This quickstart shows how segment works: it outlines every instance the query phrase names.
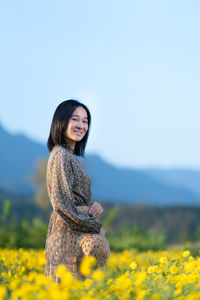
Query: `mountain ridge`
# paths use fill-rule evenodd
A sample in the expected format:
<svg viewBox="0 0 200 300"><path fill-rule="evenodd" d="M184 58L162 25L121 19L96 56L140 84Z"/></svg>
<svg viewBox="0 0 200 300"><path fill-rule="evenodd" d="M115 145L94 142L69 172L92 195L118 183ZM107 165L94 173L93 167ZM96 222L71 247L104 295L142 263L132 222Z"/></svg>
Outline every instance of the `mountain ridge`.
<svg viewBox="0 0 200 300"><path fill-rule="evenodd" d="M171 205L175 204L192 205L200 205L200 189L198 184L200 177L200 171L195 171L191 169L187 171L175 170L165 170L154 168L148 168L144 169L132 168L133 169L117 167L109 163L96 154L87 154L85 159L78 157L79 161L83 165L91 179L92 183L92 199L105 199L116 203L121 202L134 204L139 202L154 205ZM30 183L30 175L36 171L37 159L47 159L49 154L46 146L38 142L34 141L28 137L22 134L13 134L8 132L0 122L0 138L4 147L0 147L0 189L9 191L12 193L26 194L33 195L35 191L34 185Z"/></svg>

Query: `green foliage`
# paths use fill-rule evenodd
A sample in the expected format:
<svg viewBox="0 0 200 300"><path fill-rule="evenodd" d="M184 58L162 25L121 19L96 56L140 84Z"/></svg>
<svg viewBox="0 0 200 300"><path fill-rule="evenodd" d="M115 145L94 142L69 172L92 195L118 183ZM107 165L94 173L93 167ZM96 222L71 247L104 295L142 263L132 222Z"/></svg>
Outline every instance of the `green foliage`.
<svg viewBox="0 0 200 300"><path fill-rule="evenodd" d="M3 210L3 217L4 219L9 216L10 213L11 203L9 199L7 199L4 201Z"/></svg>
<svg viewBox="0 0 200 300"><path fill-rule="evenodd" d="M168 249L170 250L168 251L176 251L176 252L180 251L184 251L185 249L189 250L191 255L194 257L200 257L200 241L194 242L187 241L187 242L180 244L178 244L174 245L176 244L169 245Z"/></svg>
<svg viewBox="0 0 200 300"><path fill-rule="evenodd" d="M126 249L130 249L135 248L141 251L150 250L148 249L154 250L165 249L166 247L166 240L164 234L162 234L152 230L145 230L138 226L139 225L135 225L131 227L125 227L121 228L121 230L117 232L109 232L107 235L108 241L109 239L110 246L113 251L122 251Z"/></svg>
<svg viewBox="0 0 200 300"><path fill-rule="evenodd" d="M103 223L103 227L106 231L106 236L109 241L110 246L112 251L122 251L126 249L130 249L135 248L141 251L144 251L150 249L154 250L165 249L166 247L166 239L164 234L159 232L154 229L146 230L142 229L142 227L137 224L132 225L128 226L126 224L116 229L115 224L121 221L121 213L120 206L116 205L111 207L105 211L105 216L102 222Z"/></svg>
<svg viewBox="0 0 200 300"><path fill-rule="evenodd" d="M51 203L50 203L46 185L46 176L47 160L45 159L38 159L36 167L36 172L33 174L32 175L31 180L34 184L36 188L36 191L34 199L36 204L42 209L48 211L51 206Z"/></svg>
<svg viewBox="0 0 200 300"><path fill-rule="evenodd" d="M23 217L21 220L17 220L14 215L10 211L11 207L11 203L8 199L3 202L2 213L0 216L0 247L17 248L21 247L26 248L44 248L46 239L47 229L48 224L37 217L33 218L32 220L27 217ZM118 251L126 249L136 248L140 250L144 250L151 249L155 250L160 249L165 247L165 241L164 236L156 233L151 230L147 231L143 230L138 226L135 225L131 227L124 226L119 230L115 231L112 229L113 225L119 217L119 206L113 206L105 213L105 217L103 221L103 227L107 231L106 235L108 239L110 244L111 250Z"/></svg>
<svg viewBox="0 0 200 300"><path fill-rule="evenodd" d="M47 231L47 224L38 218L34 218L34 219L30 221L25 217L20 221L15 218L15 216L10 213L11 203L9 200L5 200L3 204L2 210L2 214L0 216L0 247L17 248L21 247L26 248L44 248L46 235Z"/></svg>
<svg viewBox="0 0 200 300"><path fill-rule="evenodd" d="M140 251L144 251L149 249L154 250L164 249L171 244L169 237L173 229L172 238L177 237L176 244L182 245L187 243L187 247L195 255L199 254L199 243L194 240L198 241L200 229L199 219L196 219L196 226L185 227L186 222L180 222L179 227L174 223L172 228L171 221L172 217L169 216L170 209L173 217L178 216L180 221L180 214L190 216L189 220L193 221L195 218L191 218L193 214L193 208L188 208L184 210L183 208L168 208L164 209L156 208L144 208L132 206L127 207L118 205L113 205L107 206L103 204L104 212L100 219L106 232L106 236L110 244L111 250L116 251L122 251L126 249L136 248ZM17 248L21 247L28 248L44 249L48 225L49 215L41 214L32 207L27 206L19 207L15 206L6 198L0 210L0 247ZM198 209L194 210L194 216L198 215ZM161 222L161 221L165 222L165 228Z"/></svg>
<svg viewBox="0 0 200 300"><path fill-rule="evenodd" d="M104 230L109 231L111 225L113 221L114 221L118 218L119 214L119 206L116 205L116 206L111 207L109 211L107 212L106 216L103 221L103 226Z"/></svg>

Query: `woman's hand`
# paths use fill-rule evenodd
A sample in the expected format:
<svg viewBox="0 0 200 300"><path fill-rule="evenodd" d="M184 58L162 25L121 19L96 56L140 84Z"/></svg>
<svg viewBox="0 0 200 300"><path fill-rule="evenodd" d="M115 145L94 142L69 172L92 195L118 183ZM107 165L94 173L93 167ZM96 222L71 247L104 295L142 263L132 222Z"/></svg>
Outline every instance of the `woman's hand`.
<svg viewBox="0 0 200 300"><path fill-rule="evenodd" d="M92 214L93 214L97 217L101 214L103 213L103 209L100 203L96 202L94 202L91 206L89 210L89 213Z"/></svg>

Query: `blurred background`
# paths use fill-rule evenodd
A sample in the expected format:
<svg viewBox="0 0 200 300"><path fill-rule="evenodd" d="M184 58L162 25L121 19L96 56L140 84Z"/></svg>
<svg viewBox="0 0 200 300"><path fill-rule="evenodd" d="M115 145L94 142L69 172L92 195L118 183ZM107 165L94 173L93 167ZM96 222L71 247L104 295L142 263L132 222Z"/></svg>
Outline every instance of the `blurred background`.
<svg viewBox="0 0 200 300"><path fill-rule="evenodd" d="M200 76L199 1L119 1L115 0L105 1L80 0L74 1L30 1L21 0L1 2L0 7L1 59L0 121L0 247L9 247L44 248L49 218L52 209L46 190L46 165L49 154L46 145L53 114L58 104L67 99L76 99L87 105L92 114L92 126L86 150L86 158L80 160L92 181L92 200L101 202L104 208L104 213L101 219L112 249L116 251L133 248L141 250L151 249L155 250L170 247L189 247L193 254L199 253L200 221L200 150L199 127L200 95L199 84Z"/></svg>

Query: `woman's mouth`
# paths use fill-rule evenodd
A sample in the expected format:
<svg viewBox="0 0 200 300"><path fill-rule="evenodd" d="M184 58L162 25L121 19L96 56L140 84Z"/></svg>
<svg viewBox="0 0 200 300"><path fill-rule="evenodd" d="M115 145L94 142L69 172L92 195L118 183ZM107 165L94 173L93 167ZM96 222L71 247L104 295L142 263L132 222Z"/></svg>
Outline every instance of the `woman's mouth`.
<svg viewBox="0 0 200 300"><path fill-rule="evenodd" d="M79 136L82 135L82 132L78 131L74 131L75 134Z"/></svg>

